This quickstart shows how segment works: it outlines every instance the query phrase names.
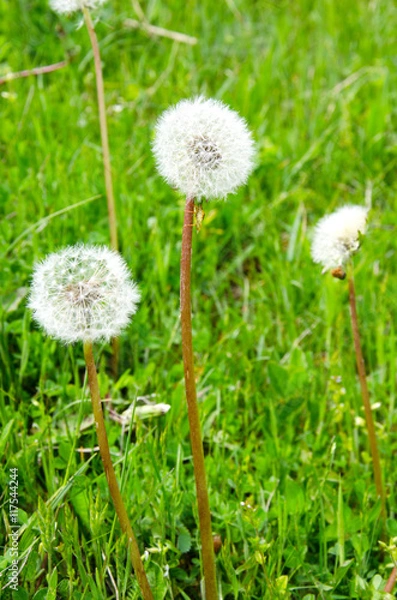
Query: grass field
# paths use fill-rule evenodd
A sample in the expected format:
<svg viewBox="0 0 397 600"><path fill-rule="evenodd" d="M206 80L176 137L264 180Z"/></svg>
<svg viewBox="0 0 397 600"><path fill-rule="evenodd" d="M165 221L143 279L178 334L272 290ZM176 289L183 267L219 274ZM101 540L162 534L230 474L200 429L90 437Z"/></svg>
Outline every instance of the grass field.
<svg viewBox="0 0 397 600"><path fill-rule="evenodd" d="M111 346L96 347L102 395L119 414L142 397L172 405L167 415L142 420L137 418L124 428L105 411L111 450L156 599L200 599L200 563L196 507L181 359L179 319L179 259L184 200L158 177L150 147L157 117L178 100L200 94L220 99L246 118L258 146L257 166L246 187L226 202L208 202L203 227L193 240L193 319L196 368L214 532L223 538L216 565L224 600L321 599L380 599L392 566L391 554L378 543L397 536L396 506L397 448L396 363L397 273L396 251L397 135L397 5L389 0L304 0L144 1L142 7L149 23L197 37L195 46L125 27L125 19L138 17L130 0L111 0L95 13L102 56L121 251L143 293L140 308L121 340L120 377L114 381L110 368ZM66 347L45 336L32 321L25 302L34 262L68 243L109 243L92 52L80 15L59 18L43 0L0 1L0 75L71 59L69 66L50 74L16 79L0 86L0 223L1 289L0 324L1 586L5 586L12 558L9 501L11 469L19 469L19 590L1 589L1 599L140 599L109 497L96 445L81 345ZM360 324L388 502L388 520L382 524L374 483L351 335L346 284L320 272L310 259L310 231L320 217L347 202L371 205L369 231L355 260Z"/></svg>

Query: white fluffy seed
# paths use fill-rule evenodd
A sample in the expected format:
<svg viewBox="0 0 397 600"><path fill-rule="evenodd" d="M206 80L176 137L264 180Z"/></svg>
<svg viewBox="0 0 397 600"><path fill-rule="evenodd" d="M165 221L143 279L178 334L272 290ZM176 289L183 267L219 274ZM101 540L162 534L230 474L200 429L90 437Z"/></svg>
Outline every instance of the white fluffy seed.
<svg viewBox="0 0 397 600"><path fill-rule="evenodd" d="M184 100L166 111L157 122L153 150L159 172L170 185L178 189L190 198L224 198L230 193L234 193L240 185L244 184L253 168L254 150L253 140L245 122L237 113L219 101L200 97L191 100Z"/></svg>
<svg viewBox="0 0 397 600"><path fill-rule="evenodd" d="M354 205L347 205L340 208L333 213L322 218L315 227L312 243L311 252L314 263L321 263L325 271L343 266L348 260L354 252L358 250L360 243L360 234L365 234L368 209L362 206Z"/></svg>
<svg viewBox="0 0 397 600"><path fill-rule="evenodd" d="M69 14L79 10L81 10L85 7L90 9L94 9L98 7L103 4L107 0L50 0L50 6L53 10L59 14Z"/></svg>
<svg viewBox="0 0 397 600"><path fill-rule="evenodd" d="M131 279L126 263L119 254L105 247L95 246L75 245L51 254L42 262L36 265L33 275L28 305L32 309L34 318L43 328L47 334L66 343L81 341L107 340L119 335L137 309L140 295L136 285Z"/></svg>

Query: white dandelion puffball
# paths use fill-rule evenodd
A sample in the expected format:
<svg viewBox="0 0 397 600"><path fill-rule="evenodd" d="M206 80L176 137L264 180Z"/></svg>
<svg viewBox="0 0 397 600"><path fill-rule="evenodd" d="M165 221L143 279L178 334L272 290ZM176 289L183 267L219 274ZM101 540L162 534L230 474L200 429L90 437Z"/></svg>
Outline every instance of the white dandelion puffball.
<svg viewBox="0 0 397 600"><path fill-rule="evenodd" d="M103 4L107 0L50 0L50 6L53 10L59 14L69 14L79 10L81 10L85 7L90 9L94 9Z"/></svg>
<svg viewBox="0 0 397 600"><path fill-rule="evenodd" d="M227 194L235 192L237 188L245 182L253 168L254 148L253 140L245 122L238 114L219 101L200 97L192 100L184 100L166 111L157 122L153 150L159 172L170 185L178 189L190 198L225 198Z"/></svg>
<svg viewBox="0 0 397 600"><path fill-rule="evenodd" d="M358 250L360 243L360 234L364 234L366 230L366 224L368 209L362 206L354 205L348 205L340 208L333 213L322 218L315 227L311 251L313 262L323 264L324 271L343 266L348 260L352 254Z"/></svg>
<svg viewBox="0 0 397 600"><path fill-rule="evenodd" d="M81 341L107 340L118 335L129 322L130 318L136 311L140 296L137 286L131 279L126 263L118 253L105 247L95 246L75 245L51 254L35 267L28 304L32 310L34 319L42 326L46 333L66 343Z"/></svg>

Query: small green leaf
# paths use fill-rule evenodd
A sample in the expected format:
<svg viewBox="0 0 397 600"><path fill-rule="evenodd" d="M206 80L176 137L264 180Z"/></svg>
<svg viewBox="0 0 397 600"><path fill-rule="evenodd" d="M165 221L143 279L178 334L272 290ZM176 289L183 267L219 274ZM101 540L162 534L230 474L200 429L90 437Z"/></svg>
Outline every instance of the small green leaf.
<svg viewBox="0 0 397 600"><path fill-rule="evenodd" d="M273 362L269 362L268 367L268 373L269 379L271 384L274 389L279 395L284 396L286 391L286 387L288 382L288 371L282 367L277 363Z"/></svg>
<svg viewBox="0 0 397 600"><path fill-rule="evenodd" d="M178 549L183 553L185 553L189 551L191 547L191 538L190 534L187 529L184 528L178 535L177 544Z"/></svg>
<svg viewBox="0 0 397 600"><path fill-rule="evenodd" d="M48 593L46 599L47 600L56 600L56 596L58 579L58 575L57 568L55 567L52 572L48 577L47 575L48 586L49 584Z"/></svg>
<svg viewBox="0 0 397 600"><path fill-rule="evenodd" d="M33 600L46 600L47 598L48 589L47 588L39 590L35 595L34 594Z"/></svg>
<svg viewBox="0 0 397 600"><path fill-rule="evenodd" d="M27 592L21 588L18 588L18 590L12 592L12 600L29 600Z"/></svg>
<svg viewBox="0 0 397 600"><path fill-rule="evenodd" d="M7 423L2 432L0 439L0 455L3 455L6 444L9 436L12 430L12 428L15 422L15 419L13 419Z"/></svg>
<svg viewBox="0 0 397 600"><path fill-rule="evenodd" d="M396 519L388 518L386 522L386 526L388 535L391 537L397 537L397 521Z"/></svg>
<svg viewBox="0 0 397 600"><path fill-rule="evenodd" d="M287 510L289 514L296 514L300 513L304 510L305 504L305 497L303 489L299 483L291 479L287 479L285 486L285 496L286 500Z"/></svg>
<svg viewBox="0 0 397 600"><path fill-rule="evenodd" d="M339 585L339 584L345 576L347 572L350 568L354 561L355 560L351 559L345 561L342 566L338 567L336 571L334 579L335 585L335 586Z"/></svg>

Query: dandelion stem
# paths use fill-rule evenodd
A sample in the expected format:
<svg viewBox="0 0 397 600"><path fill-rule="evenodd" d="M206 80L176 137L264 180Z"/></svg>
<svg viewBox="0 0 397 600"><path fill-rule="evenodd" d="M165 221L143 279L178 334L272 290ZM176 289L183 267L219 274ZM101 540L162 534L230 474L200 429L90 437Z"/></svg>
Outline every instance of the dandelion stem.
<svg viewBox="0 0 397 600"><path fill-rule="evenodd" d="M106 112L104 86L100 53L98 41L89 11L86 6L82 6L85 20L93 51L96 79L98 106L104 171L108 213L108 218L110 234L110 245L113 250L118 251L117 221L112 179ZM116 379L118 372L119 350L119 342L117 338L113 338L112 343L113 354L111 364L112 373Z"/></svg>
<svg viewBox="0 0 397 600"><path fill-rule="evenodd" d="M103 159L108 212L111 248L117 252L118 248L117 223L111 171L110 156L106 115L104 87L101 62L99 46L97 38L90 14L86 6L83 6L84 17L91 43L93 52L95 68L98 105Z"/></svg>
<svg viewBox="0 0 397 600"><path fill-rule="evenodd" d="M60 62L53 64L34 68L30 70L25 70L6 74L4 77L0 77L0 86L8 82L18 78L22 78L44 74L50 73L54 71L62 68L68 65L68 61L65 60Z"/></svg>
<svg viewBox="0 0 397 600"><path fill-rule="evenodd" d="M397 579L397 567L394 567L385 586L384 591L386 593L392 593L395 584Z"/></svg>
<svg viewBox="0 0 397 600"><path fill-rule="evenodd" d="M187 198L185 207L184 222L182 236L180 293L181 313L182 345L186 394L195 479L198 507L200 533L202 548L202 554L205 588L205 600L217 600L217 594L216 575L210 511L205 469L204 456L194 373L194 364L192 334L191 307L191 263L194 198Z"/></svg>
<svg viewBox="0 0 397 600"><path fill-rule="evenodd" d="M92 343L84 342L84 355L87 368L88 379L95 421L100 452L110 492L121 527L123 532L127 534L129 548L131 556L131 560L144 600L153 600L152 592L149 585L141 558L139 548L128 517L127 511L123 502L110 455L108 440L104 421L99 390L97 373L94 360Z"/></svg>
<svg viewBox="0 0 397 600"><path fill-rule="evenodd" d="M372 458L375 482L377 493L381 500L381 506L382 516L386 518L386 509L385 496L382 483L382 478L380 461L373 418L371 408L365 369L365 364L362 352L358 323L355 288L353 274L351 271L348 278L350 311L357 367L360 383L367 428Z"/></svg>

